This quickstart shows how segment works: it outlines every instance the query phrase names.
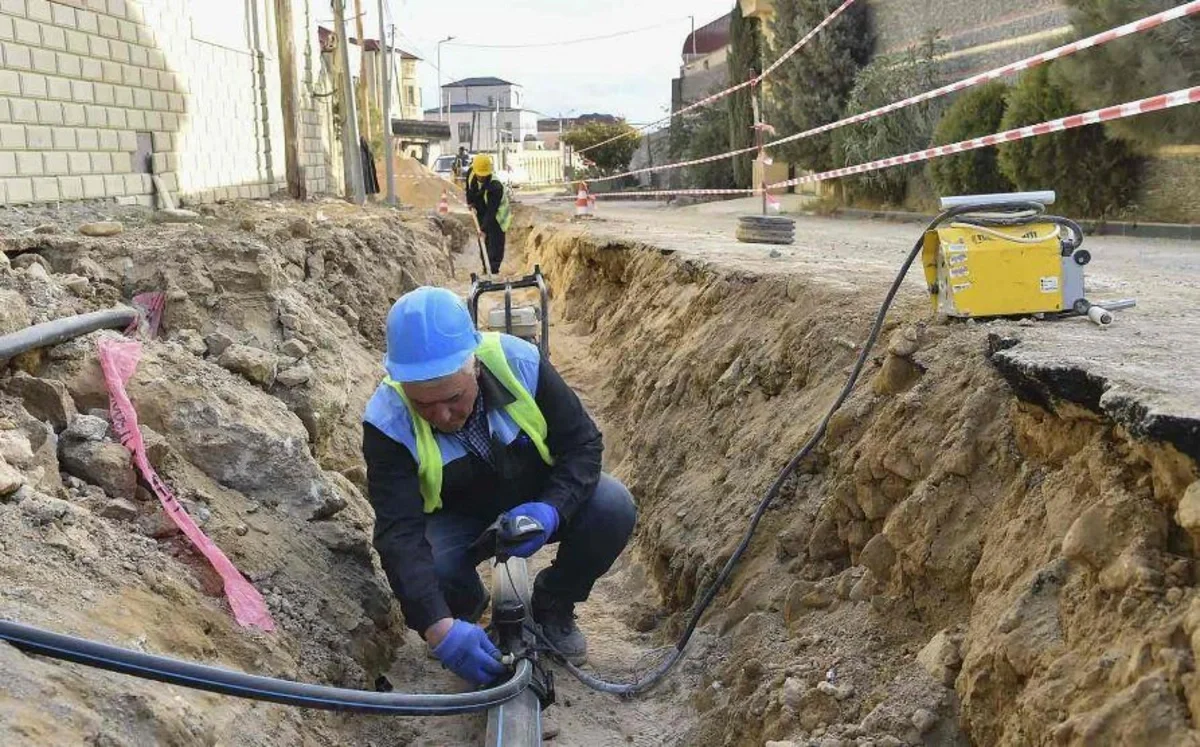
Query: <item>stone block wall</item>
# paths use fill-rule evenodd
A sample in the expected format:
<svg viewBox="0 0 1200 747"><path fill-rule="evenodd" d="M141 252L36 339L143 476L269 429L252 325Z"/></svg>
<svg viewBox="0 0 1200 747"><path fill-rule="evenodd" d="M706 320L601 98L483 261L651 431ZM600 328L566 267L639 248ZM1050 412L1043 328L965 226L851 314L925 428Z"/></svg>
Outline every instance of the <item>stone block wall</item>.
<svg viewBox="0 0 1200 747"><path fill-rule="evenodd" d="M237 197L263 197L284 186L283 125L272 0L0 0L0 204L104 198L147 205L152 203L151 169L185 203ZM326 191L328 145L316 118L320 108L312 97L312 57L318 53L309 0L293 0L298 70L301 88L302 163L310 193ZM227 33L213 35L214 14Z"/></svg>

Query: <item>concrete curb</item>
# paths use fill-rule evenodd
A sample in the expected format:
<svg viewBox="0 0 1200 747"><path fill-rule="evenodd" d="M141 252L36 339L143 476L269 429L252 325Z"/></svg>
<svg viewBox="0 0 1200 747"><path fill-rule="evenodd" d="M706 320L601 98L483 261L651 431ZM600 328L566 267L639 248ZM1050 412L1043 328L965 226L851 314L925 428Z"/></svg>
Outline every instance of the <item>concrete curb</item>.
<svg viewBox="0 0 1200 747"><path fill-rule="evenodd" d="M1079 222L1089 235L1112 236L1120 236L1134 238L1155 238L1194 241L1200 241L1200 224L1142 223L1120 222L1116 221L1104 222L1084 220ZM877 220L908 223L927 223L935 216L924 214L900 211L882 211L845 208L839 208L832 215L820 217L844 218L862 220ZM807 211L802 214L815 216L819 214Z"/></svg>

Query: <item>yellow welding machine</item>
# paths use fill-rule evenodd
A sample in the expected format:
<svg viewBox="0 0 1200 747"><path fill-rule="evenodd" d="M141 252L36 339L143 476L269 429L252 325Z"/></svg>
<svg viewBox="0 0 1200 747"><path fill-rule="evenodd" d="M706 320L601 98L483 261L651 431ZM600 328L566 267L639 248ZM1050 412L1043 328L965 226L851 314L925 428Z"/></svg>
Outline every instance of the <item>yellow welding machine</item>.
<svg viewBox="0 0 1200 747"><path fill-rule="evenodd" d="M934 310L950 316L976 318L1070 311L1085 294L1083 267L1091 259L1087 251L1078 249L1082 236L1064 236L1064 225L1035 217L1020 225L989 225L976 223L965 215L961 220L926 232L922 252L925 274Z"/></svg>

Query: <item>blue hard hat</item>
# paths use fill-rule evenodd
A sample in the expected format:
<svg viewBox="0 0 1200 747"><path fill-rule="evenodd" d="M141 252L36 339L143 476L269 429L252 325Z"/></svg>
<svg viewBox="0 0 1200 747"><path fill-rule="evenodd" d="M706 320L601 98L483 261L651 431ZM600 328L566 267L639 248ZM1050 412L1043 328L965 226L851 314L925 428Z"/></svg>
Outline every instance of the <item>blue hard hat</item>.
<svg viewBox="0 0 1200 747"><path fill-rule="evenodd" d="M402 296L391 308L386 323L387 352L383 363L391 379L402 383L426 381L450 375L458 371L480 344L481 338L462 300L449 290L431 287L421 287Z"/></svg>

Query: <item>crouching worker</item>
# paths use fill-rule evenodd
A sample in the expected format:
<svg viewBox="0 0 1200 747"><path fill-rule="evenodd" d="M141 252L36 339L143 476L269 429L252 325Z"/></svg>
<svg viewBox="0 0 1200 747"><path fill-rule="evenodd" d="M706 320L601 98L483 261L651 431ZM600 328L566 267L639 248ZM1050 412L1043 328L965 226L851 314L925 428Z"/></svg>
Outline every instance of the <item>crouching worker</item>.
<svg viewBox="0 0 1200 747"><path fill-rule="evenodd" d="M386 377L365 408L363 448L375 521L374 544L409 627L421 633L443 665L477 685L489 684L504 673L497 650L477 623L490 602L476 569L471 545L501 515L533 517L544 529L516 548L513 555L529 558L546 544L559 544L554 562L535 577L531 615L557 650L574 663L586 661L587 643L575 621L575 606L587 599L595 582L612 566L631 536L636 517L632 496L620 482L601 471L602 437L577 395L533 345L509 335L477 332L463 302L448 290L424 287L402 296L389 311L387 330Z"/></svg>

